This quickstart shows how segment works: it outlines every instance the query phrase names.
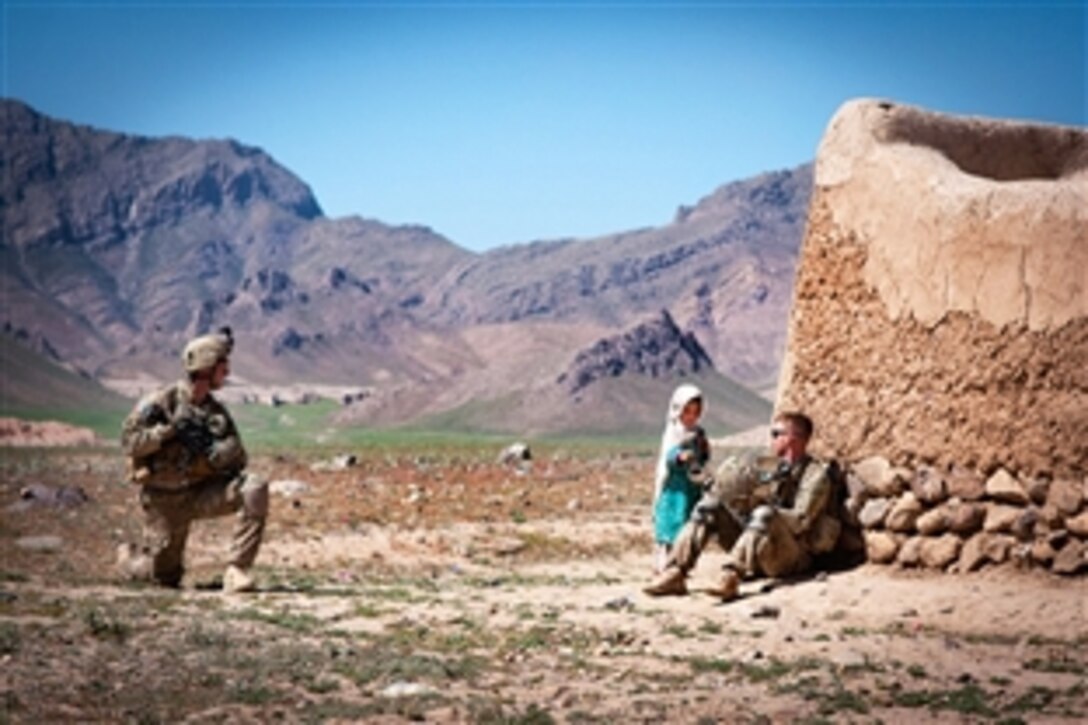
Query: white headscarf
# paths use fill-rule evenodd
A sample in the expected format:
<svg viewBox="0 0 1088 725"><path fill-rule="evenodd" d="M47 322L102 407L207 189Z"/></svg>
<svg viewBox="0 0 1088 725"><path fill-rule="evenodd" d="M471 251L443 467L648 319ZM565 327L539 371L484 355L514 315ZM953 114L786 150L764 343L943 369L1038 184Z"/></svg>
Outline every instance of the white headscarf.
<svg viewBox="0 0 1088 725"><path fill-rule="evenodd" d="M669 450L678 445L682 440L686 431L680 420L680 414L688 403L697 398L702 400L703 405L700 415L700 419L705 411L706 405L700 389L693 384L685 383L677 387L673 393L669 405L667 418L661 441L661 446L655 472L654 502L657 501L668 475L667 455Z"/></svg>

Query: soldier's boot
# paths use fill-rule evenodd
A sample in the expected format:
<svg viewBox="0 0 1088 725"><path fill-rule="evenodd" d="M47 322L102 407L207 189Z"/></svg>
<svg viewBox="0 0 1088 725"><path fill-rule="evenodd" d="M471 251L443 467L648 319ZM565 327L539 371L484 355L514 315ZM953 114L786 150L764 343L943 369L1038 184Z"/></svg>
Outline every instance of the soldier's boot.
<svg viewBox="0 0 1088 725"><path fill-rule="evenodd" d="M647 594L652 596L687 595L686 576L678 567L668 567L657 576L643 591Z"/></svg>
<svg viewBox="0 0 1088 725"><path fill-rule="evenodd" d="M235 593L252 592L256 590L256 583L252 576L245 570L235 565L229 565L226 570L223 577L223 593Z"/></svg>
<svg viewBox="0 0 1088 725"><path fill-rule="evenodd" d="M116 554L116 569L121 579L127 581L142 581L147 582L152 579L152 561L149 556L141 552L131 543L124 543L118 546Z"/></svg>
<svg viewBox="0 0 1088 725"><path fill-rule="evenodd" d="M738 596L741 578L738 572L730 568L726 568L722 576L717 585L708 589L708 593L718 597L723 601L730 601L734 599Z"/></svg>

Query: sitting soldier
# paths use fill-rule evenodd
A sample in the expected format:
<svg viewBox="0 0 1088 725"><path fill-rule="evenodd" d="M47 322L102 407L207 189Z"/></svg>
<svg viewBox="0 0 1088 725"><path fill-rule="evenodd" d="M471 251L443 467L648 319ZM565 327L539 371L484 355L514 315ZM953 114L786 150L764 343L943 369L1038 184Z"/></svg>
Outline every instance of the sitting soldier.
<svg viewBox="0 0 1088 725"><path fill-rule="evenodd" d="M726 461L677 538L664 570L644 591L655 596L686 593L685 577L694 567L710 536L714 535L728 553L724 576L714 593L726 600L736 598L742 578L761 576L778 577L800 573L811 567L814 557L834 550L841 528L837 515L833 465L816 460L807 453L807 446L813 432L812 420L800 413L784 413L775 417L771 432L773 458L761 457L753 461Z"/></svg>
<svg viewBox="0 0 1088 725"><path fill-rule="evenodd" d="M211 393L221 388L230 372L229 357L234 344L228 327L218 333L199 337L188 343L182 354L187 377L143 398L124 422L121 443L129 461L128 480L140 486L140 503L144 513L143 547L123 544L118 551L118 567L127 579L152 580L164 586L179 587L184 573L184 552L191 521L239 513L232 541L230 561L223 578L224 592L252 591L256 585L248 572L260 547L268 509L268 484L257 475L245 472L247 456L232 418Z"/></svg>

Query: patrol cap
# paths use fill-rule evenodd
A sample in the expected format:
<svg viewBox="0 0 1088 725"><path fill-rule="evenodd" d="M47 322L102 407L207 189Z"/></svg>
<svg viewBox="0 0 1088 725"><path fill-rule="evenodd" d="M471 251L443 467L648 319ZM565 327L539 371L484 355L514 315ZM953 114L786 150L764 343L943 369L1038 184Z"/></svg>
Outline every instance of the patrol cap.
<svg viewBox="0 0 1088 725"><path fill-rule="evenodd" d="M233 348L233 340L231 327L223 327L216 333L201 336L193 339L185 346L182 356L183 365L185 370L190 373L211 369L219 362L228 358Z"/></svg>

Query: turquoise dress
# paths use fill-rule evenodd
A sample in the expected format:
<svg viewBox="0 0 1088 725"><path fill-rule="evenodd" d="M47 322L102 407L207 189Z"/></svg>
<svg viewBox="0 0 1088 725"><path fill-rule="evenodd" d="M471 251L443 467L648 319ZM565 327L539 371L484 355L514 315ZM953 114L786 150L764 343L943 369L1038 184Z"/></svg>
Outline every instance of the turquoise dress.
<svg viewBox="0 0 1088 725"><path fill-rule="evenodd" d="M654 508L654 534L656 543L671 545L690 516L702 493L702 487L692 482L687 473L687 464L682 464L677 461L677 457L683 449L680 445L667 450L666 459L668 473ZM705 465L709 457L705 434L700 430L698 434L699 439L694 451L700 464Z"/></svg>

